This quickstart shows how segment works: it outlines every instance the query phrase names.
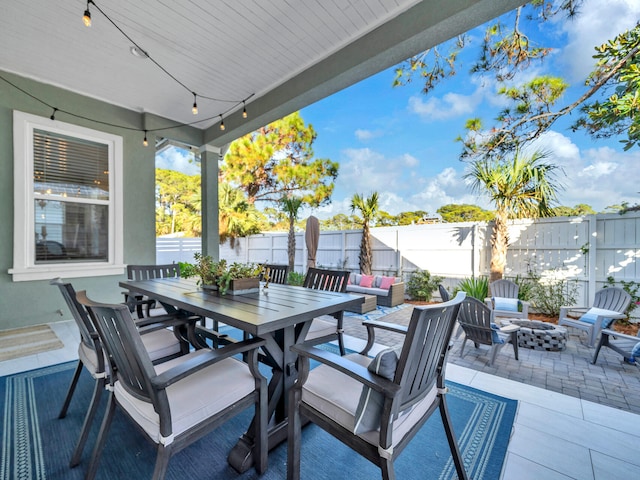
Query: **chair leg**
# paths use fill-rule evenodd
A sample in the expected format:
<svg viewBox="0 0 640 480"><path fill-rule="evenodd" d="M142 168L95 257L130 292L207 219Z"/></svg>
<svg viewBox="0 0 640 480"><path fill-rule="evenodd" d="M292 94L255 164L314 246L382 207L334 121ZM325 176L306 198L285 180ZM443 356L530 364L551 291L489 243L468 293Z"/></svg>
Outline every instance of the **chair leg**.
<svg viewBox="0 0 640 480"><path fill-rule="evenodd" d="M106 382L105 378L100 378L96 380L92 397L91 402L87 411L76 446L72 455L69 466L72 468L79 464L89 433L92 424L99 405L102 393L104 391Z"/></svg>
<svg viewBox="0 0 640 480"><path fill-rule="evenodd" d="M58 418L61 419L65 417L72 398L83 367L83 364L81 360L79 360L77 365L71 382L61 410L59 414Z"/></svg>
<svg viewBox="0 0 640 480"><path fill-rule="evenodd" d="M497 353L501 346L500 344L493 344L491 348L491 356L489 366L493 366L494 363L497 355Z"/></svg>
<svg viewBox="0 0 640 480"><path fill-rule="evenodd" d="M468 339L466 335L465 336L462 343L460 351L460 357L462 358L464 354L464 350L466 343Z"/></svg>
<svg viewBox="0 0 640 480"><path fill-rule="evenodd" d="M85 476L85 480L93 480L96 475L99 462L113 418L116 406L115 397L112 391L109 391L106 410L96 442Z"/></svg>
<svg viewBox="0 0 640 480"><path fill-rule="evenodd" d="M153 476L153 480L163 480L165 477L172 451L171 445L158 444L157 455Z"/></svg>
<svg viewBox="0 0 640 480"><path fill-rule="evenodd" d="M394 467L392 459L385 458L380 460L380 466L382 474L382 480L395 480L396 478Z"/></svg>
<svg viewBox="0 0 640 480"><path fill-rule="evenodd" d="M607 346L608 344L609 336L605 334L602 334L594 353L591 363L596 364L597 359L602 346Z"/></svg>
<svg viewBox="0 0 640 480"><path fill-rule="evenodd" d="M443 424L449 445L456 470L459 480L469 480L465 470L461 454L457 442L450 418L446 402L445 394L440 396L439 408Z"/></svg>
<svg viewBox="0 0 640 480"><path fill-rule="evenodd" d="M301 457L300 453L301 443L301 418L299 410L299 406L301 399L301 389L294 386L289 393L288 423L287 450L287 480L300 480L300 467Z"/></svg>

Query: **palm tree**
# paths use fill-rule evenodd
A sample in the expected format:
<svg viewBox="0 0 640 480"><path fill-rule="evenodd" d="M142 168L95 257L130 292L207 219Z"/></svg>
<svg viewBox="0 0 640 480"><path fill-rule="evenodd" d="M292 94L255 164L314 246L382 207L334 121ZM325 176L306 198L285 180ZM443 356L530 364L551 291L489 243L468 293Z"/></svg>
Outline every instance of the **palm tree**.
<svg viewBox="0 0 640 480"><path fill-rule="evenodd" d="M232 248L234 247L236 238L259 233L260 227L259 213L254 206L249 204L242 191L226 183L220 185L219 192L219 226L220 244L228 240Z"/></svg>
<svg viewBox="0 0 640 480"><path fill-rule="evenodd" d="M377 192L373 192L370 197L365 197L359 194L354 194L351 200L351 210L352 214L357 208L362 216L362 228L363 230L359 256L360 264L360 273L370 275L372 271L372 252L371 245L369 224L375 217L379 209L379 197Z"/></svg>
<svg viewBox="0 0 640 480"><path fill-rule="evenodd" d="M548 153L536 151L529 157L516 152L512 161L504 159L479 159L472 162L470 172L464 176L471 180L471 185L474 191L488 194L496 209L491 244L490 283L503 277L509 241L507 223L508 219L531 218L553 216L552 204L557 198L557 192L561 187L555 177L558 166L544 161Z"/></svg>
<svg viewBox="0 0 640 480"><path fill-rule="evenodd" d="M287 214L289 221L288 248L288 255L289 271L294 272L295 254L296 243L295 238L295 229L294 231L295 222L298 218L299 211L303 203L302 199L295 197L285 197L281 200L283 211Z"/></svg>

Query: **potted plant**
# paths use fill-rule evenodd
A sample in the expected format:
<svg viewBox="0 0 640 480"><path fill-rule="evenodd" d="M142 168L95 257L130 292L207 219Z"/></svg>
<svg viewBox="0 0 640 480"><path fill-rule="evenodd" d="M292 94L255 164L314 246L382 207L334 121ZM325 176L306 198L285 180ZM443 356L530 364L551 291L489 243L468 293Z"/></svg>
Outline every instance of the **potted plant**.
<svg viewBox="0 0 640 480"><path fill-rule="evenodd" d="M185 278L199 276L198 283L202 288L208 289L217 290L223 295L227 293L234 294L251 293L259 290L259 277L263 266L252 263L242 264L244 263L235 262L229 265L225 259L217 261L213 260L211 256L204 255L198 252L194 254L195 264L180 262L180 268L181 276Z"/></svg>

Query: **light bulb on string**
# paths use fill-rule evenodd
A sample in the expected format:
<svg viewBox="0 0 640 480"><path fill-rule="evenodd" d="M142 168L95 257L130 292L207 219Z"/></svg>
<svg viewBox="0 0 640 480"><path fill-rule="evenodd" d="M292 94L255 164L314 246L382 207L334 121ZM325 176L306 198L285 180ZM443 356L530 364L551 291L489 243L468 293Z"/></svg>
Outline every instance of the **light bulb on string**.
<svg viewBox="0 0 640 480"><path fill-rule="evenodd" d="M243 108L242 117L246 119L248 116L246 109L246 105L244 101L243 102Z"/></svg>
<svg viewBox="0 0 640 480"><path fill-rule="evenodd" d="M198 108L196 100L197 96L195 92L192 92L194 96L194 101L192 109L192 113L195 115L199 114L198 113Z"/></svg>
<svg viewBox="0 0 640 480"><path fill-rule="evenodd" d="M225 130L225 126L223 117L224 116L220 115L221 121L220 126L220 130L224 131Z"/></svg>
<svg viewBox="0 0 640 480"><path fill-rule="evenodd" d="M92 24L91 15L89 8L90 1L91 0L87 1L87 7L85 11L84 10L83 21L85 26L90 28Z"/></svg>
<svg viewBox="0 0 640 480"><path fill-rule="evenodd" d="M144 133L143 146L147 147L148 145L147 135L147 131L145 129Z"/></svg>
<svg viewBox="0 0 640 480"><path fill-rule="evenodd" d="M50 117L51 120L55 120L55 115L58 109L54 107L53 110L53 111Z"/></svg>

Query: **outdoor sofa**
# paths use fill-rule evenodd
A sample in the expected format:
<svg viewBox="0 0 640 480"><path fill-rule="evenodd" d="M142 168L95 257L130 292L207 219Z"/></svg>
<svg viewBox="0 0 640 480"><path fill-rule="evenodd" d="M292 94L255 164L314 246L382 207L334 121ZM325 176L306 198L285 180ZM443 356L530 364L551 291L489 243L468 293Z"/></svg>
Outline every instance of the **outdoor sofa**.
<svg viewBox="0 0 640 480"><path fill-rule="evenodd" d="M346 289L347 292L371 295L375 295L377 305L391 307L404 303L404 283L399 277L387 277L379 275L364 275L351 272Z"/></svg>

